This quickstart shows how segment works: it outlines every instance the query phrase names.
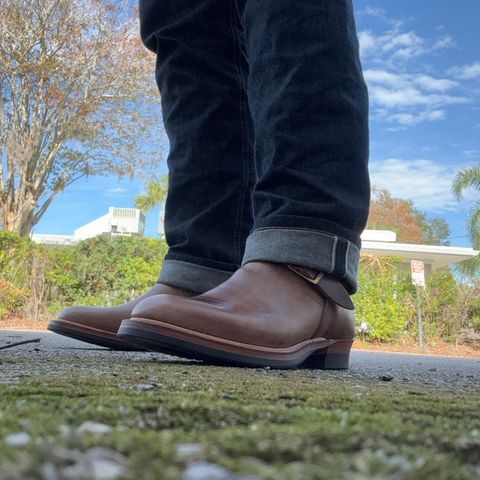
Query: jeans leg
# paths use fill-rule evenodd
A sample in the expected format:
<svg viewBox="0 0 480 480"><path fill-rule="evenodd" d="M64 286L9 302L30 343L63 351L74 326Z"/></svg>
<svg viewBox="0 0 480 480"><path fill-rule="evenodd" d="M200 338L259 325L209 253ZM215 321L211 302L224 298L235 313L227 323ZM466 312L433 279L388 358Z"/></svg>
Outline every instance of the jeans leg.
<svg viewBox="0 0 480 480"><path fill-rule="evenodd" d="M301 265L330 273L340 280L351 294L357 290L357 270L361 244L360 235L366 224L370 197L370 184L368 172L368 95L361 68L351 0L236 0L244 30L249 69L247 91L255 138L254 157L258 180L253 190L254 228L247 240L243 263L261 260Z"/></svg>
<svg viewBox="0 0 480 480"><path fill-rule="evenodd" d="M214 287L225 280L240 266L244 251L245 241L253 222L251 192L254 183L252 126L247 104L246 87L248 65L241 49L237 11L233 0L140 0L141 37L145 45L157 54L156 79L160 91L164 124L170 143L170 149L167 161L169 173L169 187L165 211L165 233L169 248L158 281L175 286L201 292Z"/></svg>

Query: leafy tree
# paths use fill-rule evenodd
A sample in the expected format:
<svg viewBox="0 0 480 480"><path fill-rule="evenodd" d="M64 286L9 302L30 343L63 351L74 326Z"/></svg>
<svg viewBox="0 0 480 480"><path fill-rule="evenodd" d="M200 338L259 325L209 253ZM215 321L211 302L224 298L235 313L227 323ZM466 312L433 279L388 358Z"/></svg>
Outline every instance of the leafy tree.
<svg viewBox="0 0 480 480"><path fill-rule="evenodd" d="M385 189L379 189L372 187L372 198L369 215L367 223L367 228L378 229L388 229L397 232L397 242L421 243L423 239L421 227L417 224L412 201L395 198Z"/></svg>
<svg viewBox="0 0 480 480"><path fill-rule="evenodd" d="M151 76L153 59L140 42L134 12L127 2L108 2L104 0L84 0L77 2L66 0L1 0L0 5L0 177L0 223L5 231L15 231L25 237L44 214L54 198L69 185L84 176L113 174L134 176L143 172L148 175L157 169L160 158L157 130L151 127L158 122L159 105L153 100L155 89Z"/></svg>
<svg viewBox="0 0 480 480"><path fill-rule="evenodd" d="M426 213L419 211L421 210L413 209L418 223L422 231L423 243L434 245L450 245L448 238L450 234L450 229L448 224L444 219L439 217L429 218L427 217Z"/></svg>
<svg viewBox="0 0 480 480"><path fill-rule="evenodd" d="M367 223L367 228L376 229L384 229L393 230L397 235L397 241L405 243L417 243L440 244L447 245L448 241L446 239L449 235L449 228L444 219L438 217L432 218L428 218L426 214L415 208L411 200L402 199L394 197L385 189L381 189L374 187L372 189L372 198L369 215Z"/></svg>

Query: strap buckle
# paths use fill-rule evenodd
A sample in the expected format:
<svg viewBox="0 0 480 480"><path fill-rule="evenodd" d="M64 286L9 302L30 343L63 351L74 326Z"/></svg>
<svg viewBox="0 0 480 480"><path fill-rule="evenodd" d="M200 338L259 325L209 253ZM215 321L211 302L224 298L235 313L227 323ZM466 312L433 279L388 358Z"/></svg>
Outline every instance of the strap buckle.
<svg viewBox="0 0 480 480"><path fill-rule="evenodd" d="M321 279L324 275L324 272L319 271L317 272L313 271L310 269L292 265L288 264L286 266L291 270L309 282L315 285L318 285Z"/></svg>
<svg viewBox="0 0 480 480"><path fill-rule="evenodd" d="M323 272L317 272L311 269L294 265L286 264L287 267L296 274L303 278L310 283L316 286L316 288L322 295L338 305L347 309L353 310L354 306L349 294L343 285L338 281L330 277Z"/></svg>

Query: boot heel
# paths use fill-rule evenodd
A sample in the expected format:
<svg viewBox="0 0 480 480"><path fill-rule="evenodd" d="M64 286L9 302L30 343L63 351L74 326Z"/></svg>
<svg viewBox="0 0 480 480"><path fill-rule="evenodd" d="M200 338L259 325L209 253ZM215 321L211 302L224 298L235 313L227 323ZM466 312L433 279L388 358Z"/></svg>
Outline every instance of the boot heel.
<svg viewBox="0 0 480 480"><path fill-rule="evenodd" d="M353 340L349 341L344 341L338 341L327 347L317 351L306 360L302 366L309 369L349 369L349 357L353 342Z"/></svg>

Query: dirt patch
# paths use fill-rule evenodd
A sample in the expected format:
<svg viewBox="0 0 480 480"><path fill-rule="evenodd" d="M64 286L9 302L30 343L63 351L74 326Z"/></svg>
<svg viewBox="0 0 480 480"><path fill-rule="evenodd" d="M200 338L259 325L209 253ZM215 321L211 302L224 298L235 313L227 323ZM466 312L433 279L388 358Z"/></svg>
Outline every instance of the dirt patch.
<svg viewBox="0 0 480 480"><path fill-rule="evenodd" d="M369 342L358 339L354 343L353 348L360 350L380 351L387 352L410 353L428 355L451 356L473 358L480 358L480 344L477 349L469 345L457 343L448 343L440 341L437 341L433 344L425 344L422 349L416 344L412 342L393 342L389 343Z"/></svg>
<svg viewBox="0 0 480 480"><path fill-rule="evenodd" d="M46 331L50 318L46 319L33 320L29 320L21 317L12 317L5 318L0 320L0 330L12 329L15 330L31 330ZM50 317L53 318L54 314Z"/></svg>

